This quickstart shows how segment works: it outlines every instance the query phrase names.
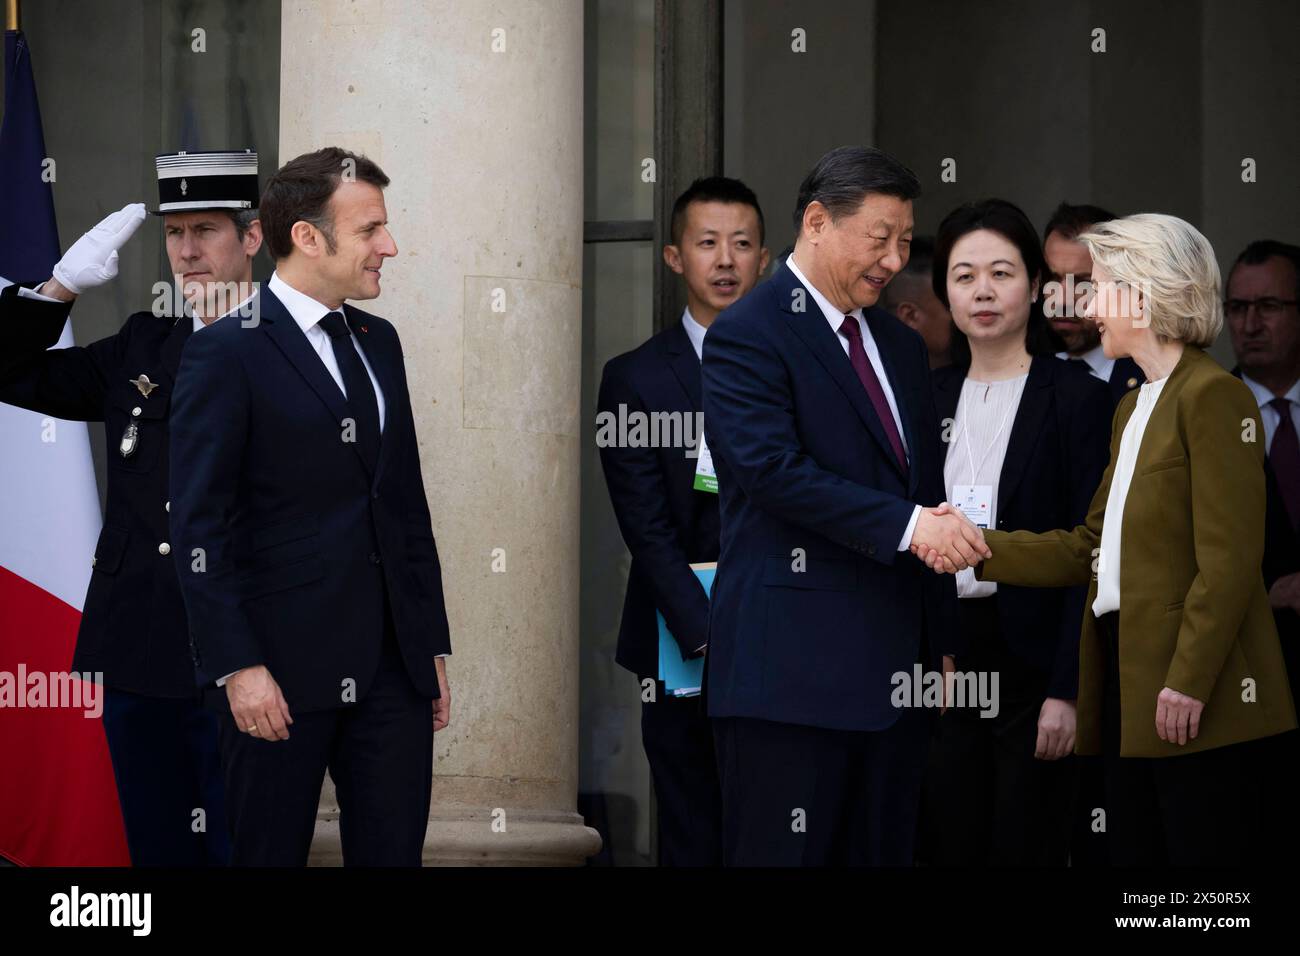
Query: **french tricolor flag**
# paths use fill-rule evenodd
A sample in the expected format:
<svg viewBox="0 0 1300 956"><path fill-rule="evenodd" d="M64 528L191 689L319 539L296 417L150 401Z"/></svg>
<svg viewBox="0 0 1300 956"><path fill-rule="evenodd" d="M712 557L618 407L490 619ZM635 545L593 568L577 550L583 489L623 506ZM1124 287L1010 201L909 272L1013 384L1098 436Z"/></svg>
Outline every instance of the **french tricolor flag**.
<svg viewBox="0 0 1300 956"><path fill-rule="evenodd" d="M101 719L88 715L87 698L102 702L101 688L81 688L79 706L66 706L68 681L57 678L70 668L101 518L86 424L57 420L0 403L0 855L21 866L130 865ZM5 31L4 119L0 132L0 275L22 279L47 278L60 254L50 184L42 177L46 157L30 55L22 32ZM70 322L56 348L73 344Z"/></svg>

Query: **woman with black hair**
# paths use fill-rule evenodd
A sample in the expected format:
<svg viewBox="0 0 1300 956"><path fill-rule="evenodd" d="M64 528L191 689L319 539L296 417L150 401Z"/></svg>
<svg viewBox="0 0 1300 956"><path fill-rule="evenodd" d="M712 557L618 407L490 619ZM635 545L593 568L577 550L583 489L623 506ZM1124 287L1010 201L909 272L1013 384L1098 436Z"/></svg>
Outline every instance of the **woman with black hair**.
<svg viewBox="0 0 1300 956"><path fill-rule="evenodd" d="M945 483L950 502L983 528L1040 531L1079 524L1106 468L1112 404L1105 384L1054 356L1060 345L1042 313L1041 299L1047 271L1035 228L1020 209L1004 200L990 199L956 208L941 224L935 241L933 288L954 317L953 364L934 372L933 385L946 448ZM942 865L1063 865L1067 862L1069 825L1075 771L1073 765L1079 638L1084 588L1031 589L976 580L970 568L956 576L963 629L943 667L955 672L936 733L925 799L930 862ZM993 689L992 705L962 690L977 686Z"/></svg>

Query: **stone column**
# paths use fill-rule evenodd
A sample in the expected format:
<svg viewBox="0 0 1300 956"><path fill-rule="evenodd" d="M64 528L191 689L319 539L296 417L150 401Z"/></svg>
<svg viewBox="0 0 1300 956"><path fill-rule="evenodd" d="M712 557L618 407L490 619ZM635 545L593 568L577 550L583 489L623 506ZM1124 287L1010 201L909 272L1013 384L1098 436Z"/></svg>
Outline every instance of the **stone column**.
<svg viewBox="0 0 1300 956"><path fill-rule="evenodd" d="M454 653L447 666L452 689L452 725L437 735L426 864L578 864L599 849L600 840L575 811L578 751L579 434L583 199L583 6L581 0L458 2L450 0L283 0L280 137L281 160L330 144L365 152L393 179L385 198L399 255L385 265L382 297L362 306L393 321L403 342L428 500L441 556ZM336 804L327 783L312 852L313 864L340 862Z"/></svg>

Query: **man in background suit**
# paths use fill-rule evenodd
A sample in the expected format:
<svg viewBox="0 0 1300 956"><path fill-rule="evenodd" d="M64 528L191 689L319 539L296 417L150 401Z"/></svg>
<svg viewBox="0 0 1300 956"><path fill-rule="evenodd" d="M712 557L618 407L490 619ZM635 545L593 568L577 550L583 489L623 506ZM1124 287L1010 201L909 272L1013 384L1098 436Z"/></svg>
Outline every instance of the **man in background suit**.
<svg viewBox="0 0 1300 956"><path fill-rule="evenodd" d="M918 182L911 172L879 149L843 146L823 156L801 185L793 220L798 234L793 254L773 277L717 318L704 342L702 369L705 427L721 493L721 548L711 605L707 685L722 780L724 862L729 865L912 864L919 794L932 721L910 696L894 704L899 676L910 681L917 663L933 671L956 622L955 591L906 552L933 540L955 569L970 565L987 553L978 529L942 503L944 498L940 432L929 382L928 357L920 336L873 304L907 260Z"/></svg>
<svg viewBox="0 0 1300 956"><path fill-rule="evenodd" d="M1139 386L1145 378L1132 358L1109 359L1104 355L1096 325L1084 317L1085 294L1091 286L1092 260L1087 248L1076 238L1094 224L1117 218L1114 214L1096 206L1061 203L1053 213L1044 230L1044 252L1053 284L1045 290L1044 310L1053 328L1065 342L1067 348L1056 357L1085 365L1090 373L1110 385L1114 408L1128 391Z"/></svg>
<svg viewBox="0 0 1300 956"><path fill-rule="evenodd" d="M1294 697L1300 690L1300 474L1300 318L1300 247L1272 240L1251 242L1236 259L1226 282L1225 317L1238 363L1234 371L1250 389L1261 409L1266 453L1265 468L1267 502L1263 571ZM1300 781L1300 731L1293 730L1268 741L1275 755L1273 784L1265 793L1265 815L1271 846L1280 861L1293 859L1300 846L1300 821L1294 811L1295 790Z"/></svg>
<svg viewBox="0 0 1300 956"><path fill-rule="evenodd" d="M70 247L48 280L32 289L11 285L0 294L0 400L66 420L103 422L107 439L107 503L70 671L103 674L105 732L131 861L134 866L226 866L230 857L214 716L202 707L189 652L185 611L170 551L168 429L177 373L185 343L252 294L252 264L263 240L257 215L258 189L257 154L251 150L164 153L155 158L165 250L178 290L174 296L158 297L154 310L130 314L115 334L83 347L55 349L71 306L80 295L117 277L119 251L146 219L145 204L131 204L107 217Z"/></svg>
<svg viewBox="0 0 1300 956"><path fill-rule="evenodd" d="M652 699L642 698L642 738L654 782L658 817L658 863L665 866L718 865L722 860L721 801L711 727L699 696L673 697L657 679L659 661L657 610L662 614L684 660L702 656L707 643L709 599L689 565L718 560L719 543L717 493L695 488L696 459L687 446L633 447L603 445L600 454L615 514L632 558L615 661L637 675L643 689L647 680L656 682ZM636 349L611 359L604 368L598 403L601 415L673 413L696 422L701 411L700 356L705 334L720 311L747 295L767 265L762 214L753 191L735 179L713 177L696 180L675 202L671 223L672 242L663 248L664 261L685 280L688 304L680 320Z"/></svg>
<svg viewBox="0 0 1300 956"><path fill-rule="evenodd" d="M883 289L879 302L880 307L896 316L907 326L920 334L926 346L931 370L946 367L953 362L951 351L954 325L951 313L934 292L931 274L934 254L934 239L929 237L914 236L910 245L910 254L906 267Z"/></svg>
<svg viewBox="0 0 1300 956"><path fill-rule="evenodd" d="M191 340L183 358L174 403L171 443L173 552L189 616L193 657L201 687L218 688L220 744L236 865L304 865L311 843L325 769L337 787L344 865L420 865L430 799L433 733L447 724L450 700L442 654L450 651L440 567L425 496L400 342L391 323L344 303L379 296L382 261L396 254L383 197L388 178L373 161L329 147L291 160L272 177L263 194L260 214L277 270L255 301L255 322L224 321Z"/></svg>

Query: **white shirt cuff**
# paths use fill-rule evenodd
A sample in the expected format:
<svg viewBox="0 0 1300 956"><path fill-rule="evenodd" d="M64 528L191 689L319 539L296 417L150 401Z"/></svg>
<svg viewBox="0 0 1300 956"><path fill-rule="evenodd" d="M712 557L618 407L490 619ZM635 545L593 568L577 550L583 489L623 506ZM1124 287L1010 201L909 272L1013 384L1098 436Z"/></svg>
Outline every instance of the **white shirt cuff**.
<svg viewBox="0 0 1300 956"><path fill-rule="evenodd" d="M216 681L216 687L223 687L229 678L240 672L243 668L242 668L224 676Z"/></svg>
<svg viewBox="0 0 1300 956"><path fill-rule="evenodd" d="M922 509L920 505L916 505L914 509L912 516L905 530L897 549L899 551L905 551L909 550L910 545L918 519Z"/></svg>
<svg viewBox="0 0 1300 956"><path fill-rule="evenodd" d="M40 294L39 289L43 287L43 283L35 289L30 289L23 287L19 287L18 296L32 299L44 302L59 304L63 304L60 300Z"/></svg>
<svg viewBox="0 0 1300 956"><path fill-rule="evenodd" d="M445 658L450 656L450 652L447 653L443 653L437 654L436 653L435 658Z"/></svg>

